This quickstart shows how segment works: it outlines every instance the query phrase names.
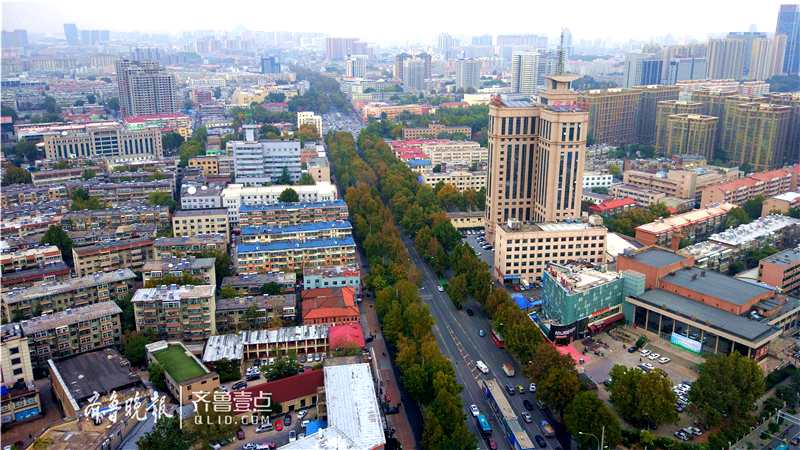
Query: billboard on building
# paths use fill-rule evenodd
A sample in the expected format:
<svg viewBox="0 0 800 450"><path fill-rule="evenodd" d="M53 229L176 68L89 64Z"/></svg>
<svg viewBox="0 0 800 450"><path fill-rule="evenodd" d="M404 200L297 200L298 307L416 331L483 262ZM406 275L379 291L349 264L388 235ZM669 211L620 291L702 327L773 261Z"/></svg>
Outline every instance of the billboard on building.
<svg viewBox="0 0 800 450"><path fill-rule="evenodd" d="M700 354L702 350L702 342L691 339L686 336L673 332L670 341L671 343L687 350L695 353Z"/></svg>

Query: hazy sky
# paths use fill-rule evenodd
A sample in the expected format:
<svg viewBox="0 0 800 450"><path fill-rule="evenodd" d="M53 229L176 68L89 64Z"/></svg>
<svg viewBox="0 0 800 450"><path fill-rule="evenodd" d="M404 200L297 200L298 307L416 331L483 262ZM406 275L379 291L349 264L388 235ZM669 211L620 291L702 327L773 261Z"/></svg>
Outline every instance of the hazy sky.
<svg viewBox="0 0 800 450"><path fill-rule="evenodd" d="M241 23L250 30L279 31L317 31L337 36L353 36L368 40L407 40L417 38L427 39L439 33L479 35L484 34L538 33L556 37L562 27L568 27L576 39L604 38L611 37L616 40L645 39L670 33L676 38L688 35L704 41L708 33L746 31L754 23L759 31L774 32L778 10L781 0L740 1L701 0L637 1L558 0L547 2L532 0L489 1L463 0L340 1L332 0L265 0L248 2L192 1L77 1L65 0L57 3L21 2L2 2L2 29L26 28L30 32L48 32L63 36L63 23L75 23L79 29L108 29L114 31L168 32L192 29L229 30Z"/></svg>

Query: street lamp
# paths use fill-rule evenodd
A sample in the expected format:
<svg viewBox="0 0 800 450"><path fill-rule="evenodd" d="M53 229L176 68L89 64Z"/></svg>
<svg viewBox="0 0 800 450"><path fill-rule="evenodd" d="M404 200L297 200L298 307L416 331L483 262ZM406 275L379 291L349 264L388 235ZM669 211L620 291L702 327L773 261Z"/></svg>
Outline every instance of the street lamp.
<svg viewBox="0 0 800 450"><path fill-rule="evenodd" d="M604 440L604 431L605 427L603 425L601 428L601 437L599 440L595 435L590 433L578 432L579 435L588 435L594 437L598 442L598 450L604 450L603 442Z"/></svg>
<svg viewBox="0 0 800 450"><path fill-rule="evenodd" d="M598 443L598 450L600 449L600 440L595 435L590 433L578 432L579 435L588 435L596 439Z"/></svg>

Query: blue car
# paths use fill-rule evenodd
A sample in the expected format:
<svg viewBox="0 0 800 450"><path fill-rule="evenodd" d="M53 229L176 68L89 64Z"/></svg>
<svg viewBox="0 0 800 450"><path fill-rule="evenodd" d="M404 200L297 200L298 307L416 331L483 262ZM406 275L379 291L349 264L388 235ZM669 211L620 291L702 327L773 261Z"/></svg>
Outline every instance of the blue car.
<svg viewBox="0 0 800 450"><path fill-rule="evenodd" d="M479 329L479 335L482 337L486 336L485 335L485 331L483 329Z"/></svg>

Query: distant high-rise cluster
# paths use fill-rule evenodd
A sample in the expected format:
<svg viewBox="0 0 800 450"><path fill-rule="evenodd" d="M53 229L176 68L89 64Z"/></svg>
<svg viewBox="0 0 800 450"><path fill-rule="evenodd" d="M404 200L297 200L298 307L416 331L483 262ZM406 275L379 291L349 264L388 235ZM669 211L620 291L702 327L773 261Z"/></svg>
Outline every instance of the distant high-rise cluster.
<svg viewBox="0 0 800 450"><path fill-rule="evenodd" d="M75 24L64 24L63 26L65 35L68 45L72 46L81 45L90 45L102 42L108 42L110 39L110 34L109 30L79 30Z"/></svg>
<svg viewBox="0 0 800 450"><path fill-rule="evenodd" d="M23 29L16 29L12 31L2 31L2 45L4 48L9 47L26 47L28 44L27 30Z"/></svg>
<svg viewBox="0 0 800 450"><path fill-rule="evenodd" d="M367 55L352 55L348 56L345 62L345 76L350 77L358 78L362 78L366 76L366 69Z"/></svg>
<svg viewBox="0 0 800 450"><path fill-rule="evenodd" d="M261 74L268 74L281 73L281 68L280 64L275 56L271 56L267 57L261 57Z"/></svg>
<svg viewBox="0 0 800 450"><path fill-rule="evenodd" d="M123 116L131 116L175 113L178 109L176 94L176 83L174 75L163 71L157 61L133 61L129 59L123 59L116 62L116 69L118 84L120 109Z"/></svg>
<svg viewBox="0 0 800 450"><path fill-rule="evenodd" d="M425 88L425 79L429 79L431 75L432 56L426 53L420 53L413 57L409 54L404 52L399 54L395 57L394 77L403 81L404 90L410 91L421 90Z"/></svg>
<svg viewBox="0 0 800 450"><path fill-rule="evenodd" d="M350 55L366 55L370 60L373 56L373 50L366 43L361 41L357 38L327 37L325 42L326 44L326 57L331 60L343 60Z"/></svg>

